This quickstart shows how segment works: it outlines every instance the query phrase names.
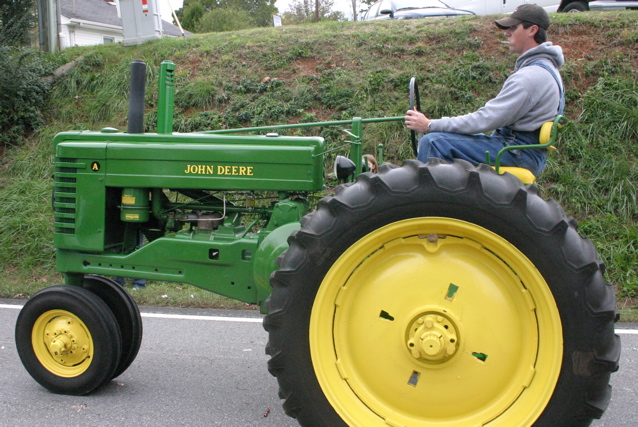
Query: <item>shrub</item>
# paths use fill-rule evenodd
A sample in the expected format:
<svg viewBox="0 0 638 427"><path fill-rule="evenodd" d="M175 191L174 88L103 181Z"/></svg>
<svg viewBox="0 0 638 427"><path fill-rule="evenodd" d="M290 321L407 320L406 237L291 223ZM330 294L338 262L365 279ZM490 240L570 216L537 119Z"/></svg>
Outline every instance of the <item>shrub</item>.
<svg viewBox="0 0 638 427"><path fill-rule="evenodd" d="M198 32L202 33L215 32L234 31L251 28L255 24L253 24L250 12L243 10L237 10L226 8L218 8L204 14L199 23Z"/></svg>
<svg viewBox="0 0 638 427"><path fill-rule="evenodd" d="M35 9L34 4L31 0L14 0L10 1L4 1L0 2L0 45L21 46L25 46L29 44L30 40L30 34L35 21L34 16Z"/></svg>
<svg viewBox="0 0 638 427"><path fill-rule="evenodd" d="M7 146L19 145L22 139L43 123L40 108L45 103L49 90L49 84L41 77L47 73L49 67L47 62L31 51L15 50L5 46L0 46L0 67L3 71L0 76L0 145Z"/></svg>

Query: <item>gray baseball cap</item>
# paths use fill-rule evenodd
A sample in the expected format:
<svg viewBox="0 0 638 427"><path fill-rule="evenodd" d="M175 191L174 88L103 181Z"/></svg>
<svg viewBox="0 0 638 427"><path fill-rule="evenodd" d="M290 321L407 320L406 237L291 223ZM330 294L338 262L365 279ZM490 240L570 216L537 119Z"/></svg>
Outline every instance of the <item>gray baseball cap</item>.
<svg viewBox="0 0 638 427"><path fill-rule="evenodd" d="M528 22L537 25L545 30L548 30L550 23L550 19L548 13L541 7L535 4L523 4L516 9L512 14L505 18L494 21L499 28L504 29L514 26L522 22Z"/></svg>

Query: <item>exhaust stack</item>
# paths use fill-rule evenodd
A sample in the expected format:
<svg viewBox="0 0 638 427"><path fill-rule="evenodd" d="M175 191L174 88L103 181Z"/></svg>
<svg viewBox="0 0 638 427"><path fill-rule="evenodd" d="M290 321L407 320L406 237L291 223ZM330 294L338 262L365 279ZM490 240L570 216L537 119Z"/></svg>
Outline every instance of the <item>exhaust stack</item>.
<svg viewBox="0 0 638 427"><path fill-rule="evenodd" d="M128 123L128 133L134 134L137 133L144 133L144 114L146 71L146 62L139 60L134 60L131 64L130 90Z"/></svg>

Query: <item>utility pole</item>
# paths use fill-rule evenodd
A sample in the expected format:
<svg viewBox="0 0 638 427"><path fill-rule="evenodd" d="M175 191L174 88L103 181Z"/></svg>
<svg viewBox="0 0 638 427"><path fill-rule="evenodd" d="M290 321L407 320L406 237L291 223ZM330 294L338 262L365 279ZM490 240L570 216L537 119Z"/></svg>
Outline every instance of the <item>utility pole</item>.
<svg viewBox="0 0 638 427"><path fill-rule="evenodd" d="M58 33L59 15L60 13L58 0L37 0L38 14L38 39L40 49L45 52L57 52L59 49L59 38Z"/></svg>

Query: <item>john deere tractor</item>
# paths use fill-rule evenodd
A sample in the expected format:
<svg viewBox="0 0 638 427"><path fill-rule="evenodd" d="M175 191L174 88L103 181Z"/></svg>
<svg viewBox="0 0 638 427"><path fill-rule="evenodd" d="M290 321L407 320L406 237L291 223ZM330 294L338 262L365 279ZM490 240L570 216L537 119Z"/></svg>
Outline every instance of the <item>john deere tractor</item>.
<svg viewBox="0 0 638 427"><path fill-rule="evenodd" d="M51 392L78 395L93 391L124 372L136 357L142 338L142 322L135 301L111 276L186 283L261 307L268 336L269 371L278 379L285 412L306 426L579 426L601 416L610 401L610 375L618 366L620 343L613 330L617 316L614 291L604 278L605 269L592 243L578 234L576 223L553 201L543 199L534 186L485 164L405 161L400 167L380 162L378 173L369 172L362 158L362 130L365 123L403 120L397 117L188 133L172 133L175 66L170 60L161 64L157 132L144 134L145 63L133 62L128 131L108 129L59 133L54 140L54 239L58 268L66 283L43 289L27 301L16 322L16 343L21 360L32 377ZM315 125L344 127L350 152L337 160L336 174L345 182L316 204L311 200L327 189L324 165L331 156L322 138L280 136L281 129ZM545 148L553 143L559 119L550 128Z"/></svg>

